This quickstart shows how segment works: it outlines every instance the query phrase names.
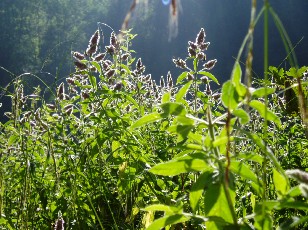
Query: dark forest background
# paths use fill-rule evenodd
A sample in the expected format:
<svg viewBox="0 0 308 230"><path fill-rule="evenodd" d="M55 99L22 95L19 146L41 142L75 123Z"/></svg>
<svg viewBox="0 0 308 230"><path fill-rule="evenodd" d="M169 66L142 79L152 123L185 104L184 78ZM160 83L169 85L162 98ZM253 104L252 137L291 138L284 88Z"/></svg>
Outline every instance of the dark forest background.
<svg viewBox="0 0 308 230"><path fill-rule="evenodd" d="M89 38L98 27L98 22L106 23L116 31L120 29L124 18L132 3L128 0L0 0L0 66L10 71L13 75L0 68L0 85L2 89L16 76L29 71L39 77L48 84L56 84L74 69L71 51L78 51L82 52L86 49ZM248 29L251 1L245 0L181 0L182 9L179 19L179 32L177 37L168 42L168 24L169 10L168 6L164 6L160 0L149 0L148 10L136 10L130 23L133 28L132 32L138 34L132 48L137 52L136 56L141 57L147 68L146 72L151 74L155 79L159 79L161 75L166 75L169 69L176 78L177 71L173 66L172 57L185 57L188 41L193 39L202 26L207 34L207 40L211 42L207 55L209 59L217 58L218 62L212 73L222 82L229 78L235 56ZM269 1L280 17L294 45L300 42L295 49L300 65L307 65L308 55L308 13L308 0L278 0L280 1ZM271 20L270 30L269 51L270 55L269 64L277 66L282 63L283 68L286 55L277 30ZM253 68L257 75L262 76L263 70L263 25L261 20L256 28L254 51L254 63ZM35 77L27 77L27 82L30 92L39 82ZM7 108L9 98L1 97L2 108L0 108L1 116ZM111 29L106 26L101 26L108 42ZM261 7L264 1L258 1Z"/></svg>

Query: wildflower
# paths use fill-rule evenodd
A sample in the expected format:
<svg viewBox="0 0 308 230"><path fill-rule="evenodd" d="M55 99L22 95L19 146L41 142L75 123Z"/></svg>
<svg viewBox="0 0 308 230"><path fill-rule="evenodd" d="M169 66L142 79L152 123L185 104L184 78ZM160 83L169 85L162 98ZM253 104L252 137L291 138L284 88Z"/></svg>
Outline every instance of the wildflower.
<svg viewBox="0 0 308 230"><path fill-rule="evenodd" d="M206 70L212 70L210 69L214 68L215 65L217 61L217 59L212 59L214 60L211 60L205 63L203 66Z"/></svg>
<svg viewBox="0 0 308 230"><path fill-rule="evenodd" d="M121 90L123 86L124 85L120 82L116 83L114 86L114 90Z"/></svg>
<svg viewBox="0 0 308 230"><path fill-rule="evenodd" d="M300 170L299 169L295 169L293 170L286 170L286 174L290 177L297 180L297 181L305 184L308 185L308 173Z"/></svg>
<svg viewBox="0 0 308 230"><path fill-rule="evenodd" d="M106 54L107 53L101 53L97 54L94 58L94 62L95 61L99 62L103 60Z"/></svg>
<svg viewBox="0 0 308 230"><path fill-rule="evenodd" d="M188 73L187 76L188 81L193 80L194 80L194 76L190 73Z"/></svg>
<svg viewBox="0 0 308 230"><path fill-rule="evenodd" d="M202 52L198 52L196 57L200 60L205 60L205 56L206 57L204 53Z"/></svg>
<svg viewBox="0 0 308 230"><path fill-rule="evenodd" d="M171 88L173 87L173 81L170 71L167 73L167 79L168 87Z"/></svg>
<svg viewBox="0 0 308 230"><path fill-rule="evenodd" d="M69 104L65 106L64 109L66 115L71 115L73 110L73 105L71 104Z"/></svg>
<svg viewBox="0 0 308 230"><path fill-rule="evenodd" d="M112 69L108 70L105 74L108 78L112 77L114 74L115 73L115 69Z"/></svg>
<svg viewBox="0 0 308 230"><path fill-rule="evenodd" d="M59 217L56 221L54 226L54 230L64 230L64 225L65 223L62 217Z"/></svg>
<svg viewBox="0 0 308 230"><path fill-rule="evenodd" d="M127 60L130 55L129 53L125 53L121 55L121 60L123 61L127 61Z"/></svg>
<svg viewBox="0 0 308 230"><path fill-rule="evenodd" d="M196 50L192 49L194 48L189 47L188 49L188 53L190 57L195 57L196 55Z"/></svg>
<svg viewBox="0 0 308 230"><path fill-rule="evenodd" d="M57 97L59 100L63 100L65 98L64 87L64 83L62 82L59 86L57 92Z"/></svg>
<svg viewBox="0 0 308 230"><path fill-rule="evenodd" d="M205 37L205 32L203 28L202 27L196 38L196 43L199 45L203 43L204 43Z"/></svg>
<svg viewBox="0 0 308 230"><path fill-rule="evenodd" d="M208 77L204 76L202 78L201 76L201 81L206 84L208 84L209 80L208 82Z"/></svg>
<svg viewBox="0 0 308 230"><path fill-rule="evenodd" d="M85 58L86 57L82 54L78 52L73 52L73 57L78 61L84 60Z"/></svg>
<svg viewBox="0 0 308 230"><path fill-rule="evenodd" d="M114 32L111 33L110 41L110 45L111 45L117 49L119 46L117 39Z"/></svg>
<svg viewBox="0 0 308 230"><path fill-rule="evenodd" d="M165 87L165 82L163 76L161 76L160 81L160 87L163 88Z"/></svg>
<svg viewBox="0 0 308 230"><path fill-rule="evenodd" d="M75 85L74 80L74 78L66 78L67 83L73 85Z"/></svg>
<svg viewBox="0 0 308 230"><path fill-rule="evenodd" d="M80 70L84 70L87 69L87 65L81 62L77 61L74 62L74 63L76 67Z"/></svg>
<svg viewBox="0 0 308 230"><path fill-rule="evenodd" d="M185 61L179 58L177 59L173 59L173 61L177 68L178 67L183 69L187 68L186 63Z"/></svg>
<svg viewBox="0 0 308 230"><path fill-rule="evenodd" d="M201 51L207 50L207 49L210 44L210 42L205 42L207 43L203 43L199 45L200 50L203 50Z"/></svg>
<svg viewBox="0 0 308 230"><path fill-rule="evenodd" d="M110 60L105 60L102 65L104 70L105 70L109 69L112 63Z"/></svg>
<svg viewBox="0 0 308 230"><path fill-rule="evenodd" d="M55 110L56 106L53 104L46 104L47 107L52 110Z"/></svg>
<svg viewBox="0 0 308 230"><path fill-rule="evenodd" d="M104 47L106 48L106 52L111 55L113 55L115 52L115 47L111 45L109 46Z"/></svg>
<svg viewBox="0 0 308 230"><path fill-rule="evenodd" d="M188 43L191 48L195 50L198 48L197 44L193 42L189 41Z"/></svg>
<svg viewBox="0 0 308 230"><path fill-rule="evenodd" d="M142 58L139 58L136 63L136 69L138 74L140 74L144 72L145 71L145 67L142 62L141 59Z"/></svg>
<svg viewBox="0 0 308 230"><path fill-rule="evenodd" d="M100 39L99 30L96 30L96 31L92 36L89 42L88 49L87 47L86 54L90 56L91 56L95 53L96 53L98 47L99 39Z"/></svg>
<svg viewBox="0 0 308 230"><path fill-rule="evenodd" d="M83 91L82 90L81 95L83 99L88 99L90 96L88 92L87 91Z"/></svg>

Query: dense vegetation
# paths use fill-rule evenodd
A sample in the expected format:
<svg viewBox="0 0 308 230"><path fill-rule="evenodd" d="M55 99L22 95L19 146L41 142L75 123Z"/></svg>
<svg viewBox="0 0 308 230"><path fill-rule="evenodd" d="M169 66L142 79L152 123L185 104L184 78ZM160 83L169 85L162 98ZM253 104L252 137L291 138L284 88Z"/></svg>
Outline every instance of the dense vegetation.
<svg viewBox="0 0 308 230"><path fill-rule="evenodd" d="M204 28L188 42L187 56L173 59L174 64L183 72L175 78L170 72L157 83L145 72L146 68L141 59L136 57L131 47L135 35L128 31L109 35L98 28L92 36L85 52L73 52L75 70L55 88L47 85L43 91L38 86L29 94L25 93L22 75L13 81L14 90L8 95L12 102L11 111L5 113L10 121L0 124L0 228L5 229L49 229L53 224L55 229L101 229L214 229L303 229L308 227L308 175L307 88L308 66L298 67L288 44L287 36L282 33L291 67L287 69L279 67L268 67L265 60L265 79L253 79L251 75L253 28L258 19L252 6L252 18L249 31L239 52L230 78L219 90L213 91L212 86L221 84L211 72L215 66L217 59L208 59L206 53L209 47ZM245 67L239 63L245 44L249 48ZM46 101L45 92L50 93L52 100ZM262 12L266 14L271 8L265 6Z"/></svg>

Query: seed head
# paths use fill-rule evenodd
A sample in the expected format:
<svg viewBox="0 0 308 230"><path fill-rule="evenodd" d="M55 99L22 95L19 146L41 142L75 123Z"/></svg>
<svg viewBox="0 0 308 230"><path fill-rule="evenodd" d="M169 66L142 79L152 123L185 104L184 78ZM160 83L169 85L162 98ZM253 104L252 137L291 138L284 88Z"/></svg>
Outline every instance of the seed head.
<svg viewBox="0 0 308 230"><path fill-rule="evenodd" d="M160 81L160 87L163 88L165 87L165 81L163 77L164 76L161 76Z"/></svg>
<svg viewBox="0 0 308 230"><path fill-rule="evenodd" d="M103 60L106 54L107 53L101 53L97 54L94 58L94 62L95 61L99 62Z"/></svg>
<svg viewBox="0 0 308 230"><path fill-rule="evenodd" d="M82 54L78 52L73 52L73 57L78 61L84 60L85 58L86 57Z"/></svg>
<svg viewBox="0 0 308 230"><path fill-rule="evenodd" d="M212 59L214 60L211 60L205 63L203 66L206 70L212 70L210 69L214 68L215 65L217 61L217 59Z"/></svg>
<svg viewBox="0 0 308 230"><path fill-rule="evenodd" d="M199 45L200 50L203 50L201 51L207 50L207 49L210 44L210 42L205 42L207 43L203 43Z"/></svg>
<svg viewBox="0 0 308 230"><path fill-rule="evenodd" d="M202 27L196 38L196 43L199 45L203 43L204 43L205 37L205 32L203 28Z"/></svg>
<svg viewBox="0 0 308 230"><path fill-rule="evenodd" d="M54 230L64 230L64 223L65 223L62 217L61 217L57 219L54 226Z"/></svg>
<svg viewBox="0 0 308 230"><path fill-rule="evenodd" d="M173 61L177 68L178 67L183 69L187 68L186 63L185 61L179 58L177 59L173 59Z"/></svg>
<svg viewBox="0 0 308 230"><path fill-rule="evenodd" d="M197 58L200 60L205 60L205 56L206 57L204 53L203 52L199 52L198 54L197 52Z"/></svg>
<svg viewBox="0 0 308 230"><path fill-rule="evenodd" d="M57 92L57 97L59 100L63 100L65 97L64 87L64 83L62 82L59 86Z"/></svg>
<svg viewBox="0 0 308 230"><path fill-rule="evenodd" d="M118 48L119 45L118 42L117 38L114 32L111 33L110 41L110 45L111 45L116 48Z"/></svg>
<svg viewBox="0 0 308 230"><path fill-rule="evenodd" d="M53 104L46 104L47 108L52 109L50 110L55 110L56 108L57 107Z"/></svg>
<svg viewBox="0 0 308 230"><path fill-rule="evenodd" d="M190 73L187 73L187 77L188 81L194 80L194 76Z"/></svg>
<svg viewBox="0 0 308 230"><path fill-rule="evenodd" d="M80 70L84 70L87 69L87 65L79 61L75 61L74 63L76 67Z"/></svg>
<svg viewBox="0 0 308 230"><path fill-rule="evenodd" d="M168 87L171 88L173 87L173 81L170 71L167 73L167 79Z"/></svg>
<svg viewBox="0 0 308 230"><path fill-rule="evenodd" d="M114 75L115 71L115 69L112 69L108 70L105 74L108 78L110 78Z"/></svg>
<svg viewBox="0 0 308 230"><path fill-rule="evenodd" d="M118 90L117 91L122 89L123 85L121 82L117 82L114 86L114 90Z"/></svg>
<svg viewBox="0 0 308 230"><path fill-rule="evenodd" d="M86 54L90 56L91 56L95 53L96 53L97 50L100 37L99 30L96 30L96 31L92 36L89 42L88 49L87 47Z"/></svg>
<svg viewBox="0 0 308 230"><path fill-rule="evenodd" d="M196 50L192 49L194 48L189 47L188 49L188 53L190 57L195 57L196 55Z"/></svg>
<svg viewBox="0 0 308 230"><path fill-rule="evenodd" d="M188 43L191 48L195 50L199 47L198 46L196 43L189 41Z"/></svg>
<svg viewBox="0 0 308 230"><path fill-rule="evenodd" d="M113 55L115 52L115 47L111 45L109 46L104 47L106 48L106 52L111 55Z"/></svg>
<svg viewBox="0 0 308 230"><path fill-rule="evenodd" d="M292 170L286 170L286 174L290 177L297 180L298 182L303 183L307 185L308 185L308 173L300 170L299 169L296 169Z"/></svg>
<svg viewBox="0 0 308 230"><path fill-rule="evenodd" d="M121 55L121 60L123 61L127 61L128 57L129 59L130 54L129 53L125 53Z"/></svg>

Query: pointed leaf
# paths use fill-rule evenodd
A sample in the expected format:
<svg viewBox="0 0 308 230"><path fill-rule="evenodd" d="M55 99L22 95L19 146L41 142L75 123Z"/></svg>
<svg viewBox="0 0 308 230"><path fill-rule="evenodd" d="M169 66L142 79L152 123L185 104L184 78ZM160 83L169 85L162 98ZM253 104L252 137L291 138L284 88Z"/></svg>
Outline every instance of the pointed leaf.
<svg viewBox="0 0 308 230"><path fill-rule="evenodd" d="M261 102L256 100L251 100L253 101L250 101L249 105L256 110L257 110L262 117L270 121L273 121L279 127L281 127L281 122L278 116L270 110Z"/></svg>
<svg viewBox="0 0 308 230"><path fill-rule="evenodd" d="M156 230L161 229L169 225L171 225L188 221L191 218L181 214L174 214L176 215L165 216L154 221L147 229L148 230Z"/></svg>
<svg viewBox="0 0 308 230"><path fill-rule="evenodd" d="M165 117L170 116L168 115L179 116L179 115L184 116L186 114L186 110L183 104L173 102L169 102L161 105L163 112L162 116Z"/></svg>
<svg viewBox="0 0 308 230"><path fill-rule="evenodd" d="M217 79L214 75L209 72L205 71L199 71L198 74L206 76L219 85L219 83Z"/></svg>
<svg viewBox="0 0 308 230"><path fill-rule="evenodd" d="M228 203L224 189L222 184L211 184L207 190L206 191L204 198L205 208L204 207L205 216L210 217L219 217L217 218L222 219L227 223L225 224L234 222L233 221L232 215L228 205L226 204ZM229 189L229 191L233 205L235 202L235 192L231 189ZM208 223L211 224L212 220ZM206 224L208 228L208 224L206 223Z"/></svg>
<svg viewBox="0 0 308 230"><path fill-rule="evenodd" d="M150 113L152 114L148 114L142 117L133 124L130 128L130 129L134 129L141 126L157 121L161 119L161 115L158 113Z"/></svg>
<svg viewBox="0 0 308 230"><path fill-rule="evenodd" d="M246 124L250 121L250 117L246 111L242 109L236 109L232 112L233 114L234 115L239 118L239 120L242 125Z"/></svg>
<svg viewBox="0 0 308 230"><path fill-rule="evenodd" d="M180 84L183 80L184 79L185 79L188 73L186 70L185 72L181 73L177 80L176 84Z"/></svg>
<svg viewBox="0 0 308 230"><path fill-rule="evenodd" d="M180 102L186 94L191 85L193 81L188 81L177 93L175 96L175 100L176 102Z"/></svg>
<svg viewBox="0 0 308 230"><path fill-rule="evenodd" d="M225 82L222 87L222 92L221 97L223 105L227 108L234 109L238 106L239 100L239 96L236 91L235 88L230 80L226 82Z"/></svg>
<svg viewBox="0 0 308 230"><path fill-rule="evenodd" d="M197 171L201 171L210 170L211 168L207 163L206 159L204 154L198 153L194 154L193 154L181 157L162 163L156 165L149 170L149 172L150 172L157 175L169 176L173 176L178 175L182 173L192 172Z"/></svg>
<svg viewBox="0 0 308 230"><path fill-rule="evenodd" d="M279 173L276 169L273 169L273 179L276 191L278 198L280 198L288 192L289 188L287 178L283 175Z"/></svg>
<svg viewBox="0 0 308 230"><path fill-rule="evenodd" d="M204 187L211 182L212 177L212 173L209 171L207 171L200 175L196 182L192 187L191 191L189 195L190 204L193 211L194 212L195 212L197 208L199 203L199 199L200 199L204 190Z"/></svg>
<svg viewBox="0 0 308 230"><path fill-rule="evenodd" d="M273 94L275 92L275 88L267 88L263 87L261 88L256 89L252 92L252 96L259 98L264 97L268 95Z"/></svg>

